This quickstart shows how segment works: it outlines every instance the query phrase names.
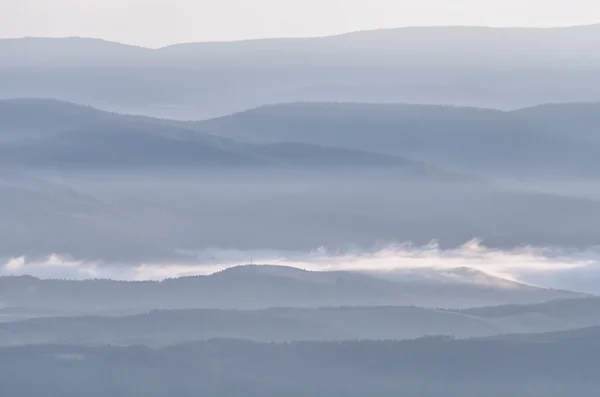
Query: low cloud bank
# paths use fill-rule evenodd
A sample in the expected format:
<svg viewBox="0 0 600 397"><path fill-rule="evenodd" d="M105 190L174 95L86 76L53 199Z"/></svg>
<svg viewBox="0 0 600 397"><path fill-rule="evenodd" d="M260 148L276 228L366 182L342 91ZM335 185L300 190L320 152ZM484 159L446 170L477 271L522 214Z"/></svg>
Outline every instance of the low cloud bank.
<svg viewBox="0 0 600 397"><path fill-rule="evenodd" d="M342 252L333 252L323 248L308 252L282 251L244 251L213 249L195 252L187 251L180 253L191 259L178 263L114 264L83 261L61 255L53 254L42 260L36 260L20 257L6 260L0 271L1 275L30 275L42 278L58 278L79 279L102 278L122 280L158 280L177 277L209 274L231 267L250 263L291 266L313 271L340 270L373 271L388 271L396 269L469 267L514 280L556 288L566 288L593 293L600 285L600 247L583 250L558 248L523 246L508 250L500 250L487 247L478 240L473 240L453 249L442 249L435 241L422 247L408 244L396 244L372 251ZM579 286L577 281L586 279L588 284ZM590 274L599 279L595 282L589 280Z"/></svg>

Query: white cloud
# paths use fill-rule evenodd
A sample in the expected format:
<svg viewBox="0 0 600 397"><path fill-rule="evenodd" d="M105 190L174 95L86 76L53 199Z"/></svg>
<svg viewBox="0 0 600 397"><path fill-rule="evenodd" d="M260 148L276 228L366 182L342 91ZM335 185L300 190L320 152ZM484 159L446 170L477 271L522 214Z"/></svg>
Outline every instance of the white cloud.
<svg viewBox="0 0 600 397"><path fill-rule="evenodd" d="M31 275L43 278L65 278L82 279L95 278L101 270L100 265L72 259L67 256L53 254L42 260L29 260L24 256L9 259L2 268L1 275Z"/></svg>
<svg viewBox="0 0 600 397"><path fill-rule="evenodd" d="M4 267L5 271L10 272L17 272L24 268L25 266L25 257L21 256L22 257L13 258L8 261L5 265Z"/></svg>

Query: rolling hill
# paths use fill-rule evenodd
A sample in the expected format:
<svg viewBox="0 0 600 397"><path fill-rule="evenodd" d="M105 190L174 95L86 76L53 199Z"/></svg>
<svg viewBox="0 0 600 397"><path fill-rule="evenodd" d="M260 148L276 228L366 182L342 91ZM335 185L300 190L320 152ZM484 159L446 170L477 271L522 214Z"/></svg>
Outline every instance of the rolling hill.
<svg viewBox="0 0 600 397"><path fill-rule="evenodd" d="M149 310L154 309L208 308L229 309L252 309L276 307L368 306L373 305L411 305L454 308L509 303L527 303L578 297L582 295L565 291L550 290L522 285L517 288L506 288L502 286L478 285L470 283L452 283L444 282L432 283L392 281L354 272L313 272L287 267L250 265L231 268L211 275L170 279L159 282L124 282L108 280L42 280L31 277L0 277L0 302L3 306L79 310L113 310L123 308L123 302L127 302L125 309ZM75 293L79 298L75 301L71 298Z"/></svg>
<svg viewBox="0 0 600 397"><path fill-rule="evenodd" d="M339 103L295 103L263 107L203 122L185 122L111 113L59 101L30 99L0 101L0 149L3 165L71 167L167 166L180 167L241 167L264 166L287 167L396 167L418 176L433 175L457 178L459 173L515 177L519 176L571 178L595 177L600 150L600 140L596 136L600 103L572 103L548 105L508 112L488 109L397 104Z"/></svg>
<svg viewBox="0 0 600 397"><path fill-rule="evenodd" d="M321 38L256 40L222 43L195 43L176 45L154 50L83 38L47 39L33 38L0 40L0 91L4 97L51 97L121 111L188 119L210 118L268 104L298 101L319 101L400 102L514 108L549 102L591 101L600 99L600 93L594 84L595 71L600 64L594 39L600 30L599 25L549 29L450 27L408 28L368 31Z"/></svg>
<svg viewBox="0 0 600 397"><path fill-rule="evenodd" d="M600 325L598 320L600 311L600 299L593 297L586 297L588 298L569 300L560 300L531 305L507 305L495 307L488 307L469 309L464 313L484 318L497 318L518 317L542 317L555 320L569 325L569 328L579 328Z"/></svg>
<svg viewBox="0 0 600 397"><path fill-rule="evenodd" d="M89 345L133 345L142 344L154 347L218 338L229 338L268 342L368 340L397 340L436 336L457 338L492 337L498 340L519 340L544 341L598 337L600 322L597 316L565 316L558 312L548 313L535 312L535 305L519 305L524 313L510 313L500 316L491 316L484 309L462 310L447 310L417 307L377 306L310 308L276 308L253 310L192 309L184 310L154 310L137 314L127 310L88 314L84 312L36 310L21 308L5 309L0 328L0 347L31 344L78 343ZM581 304L581 300L574 299L569 303L573 308ZM567 301L554 301L547 304L559 307Z"/></svg>
<svg viewBox="0 0 600 397"><path fill-rule="evenodd" d="M600 103L557 104L506 112L488 109L396 104L334 103L295 103L263 107L220 118L197 123L193 128L219 136L257 143L272 143L295 142L330 146L335 145L349 149L358 149L406 157L440 167L453 168L468 172L492 173L505 176L582 177L597 176L597 160L600 154L600 141L597 137L597 115L600 111Z"/></svg>
<svg viewBox="0 0 600 397"><path fill-rule="evenodd" d="M187 129L187 124L151 118L122 115L96 110L92 108L57 101L56 100L8 100L0 101L0 165L39 168L90 168L151 167L269 167L341 167L364 166L403 168L421 175L434 174L434 170L416 162L394 156L341 148L292 143L260 145L243 143Z"/></svg>
<svg viewBox="0 0 600 397"><path fill-rule="evenodd" d="M359 307L353 308L298 309L284 308L253 311L219 310L154 311L138 315L105 317L93 316L79 316L38 318L25 321L0 323L0 346L55 343L69 343L125 345L143 344L156 347L215 338L233 338L269 342L284 342L312 340L412 339L428 335L444 335L458 337L486 336L504 334L521 328L515 327L505 327L500 323L458 313L413 307ZM525 329L530 332L540 330L555 330L531 325Z"/></svg>
<svg viewBox="0 0 600 397"><path fill-rule="evenodd" d="M32 253L44 257L56 253L85 260L146 260L149 252L181 261L189 260L172 253L182 250L195 252L218 246L220 249L310 250L323 246L344 251L354 246L363 249L406 241L419 245L438 239L443 247L456 247L476 237L491 247L510 248L527 243L534 246L588 246L596 244L599 205L596 197L570 193L568 182L584 179L586 189L593 191L599 146L594 136L594 104L549 105L515 112L441 106L307 103L270 106L206 122L189 122L116 114L53 100L0 100L0 166L12 172L31 175L41 185L28 184L36 195L50 194L52 184L67 186L80 196L101 204L103 209L95 216L82 218L75 204L66 200L34 216L24 195L2 207L7 219L18 219L21 226L12 226L15 230L31 230L35 238L27 238L26 232L13 232L6 222L0 228L10 243L0 246L0 257L10 258ZM543 178L559 185L550 191L538 191L534 184L495 183L496 176ZM69 214L68 222L56 222L56 226L39 228L42 219L57 219L56 213ZM580 120L576 132L558 127L573 120ZM70 233L49 233L69 227Z"/></svg>

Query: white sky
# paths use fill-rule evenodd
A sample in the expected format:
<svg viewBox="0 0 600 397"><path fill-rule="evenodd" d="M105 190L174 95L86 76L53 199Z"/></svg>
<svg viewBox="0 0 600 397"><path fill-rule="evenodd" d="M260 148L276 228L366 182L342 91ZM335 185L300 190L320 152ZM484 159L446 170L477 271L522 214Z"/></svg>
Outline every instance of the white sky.
<svg viewBox="0 0 600 397"><path fill-rule="evenodd" d="M181 42L243 39L267 37L318 36L358 30L390 27L436 25L539 26L561 26L600 23L600 0L0 0L0 37L45 36L55 37L74 36L94 37L152 47Z"/></svg>

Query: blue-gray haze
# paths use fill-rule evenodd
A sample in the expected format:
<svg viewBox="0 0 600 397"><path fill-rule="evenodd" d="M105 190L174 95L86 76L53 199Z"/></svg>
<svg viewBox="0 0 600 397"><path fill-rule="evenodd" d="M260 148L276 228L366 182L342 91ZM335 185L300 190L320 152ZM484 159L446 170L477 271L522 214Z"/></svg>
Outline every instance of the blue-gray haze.
<svg viewBox="0 0 600 397"><path fill-rule="evenodd" d="M0 40L0 395L13 396L335 396L595 396L598 388L599 293L600 189L600 89L597 84L600 25L541 29L543 25L592 22L594 4L575 0L559 17L558 2L544 2L544 15L534 16L540 5L521 6L522 19L510 19L517 2L505 2L488 24L539 26L535 28L434 27L376 30L319 38L191 43L157 48L164 42L219 38L264 36L273 29L283 36L302 35L306 25L277 26L271 19L262 32L249 24L231 28L238 16L216 29L185 31L170 36L126 34L115 21L116 40L139 43L143 35L147 48L94 39L17 38ZM283 8L262 0L246 13L239 2L234 9L244 17L265 9L281 13L322 11L312 32L350 30L348 26L385 25L396 21L362 14L357 2L310 1ZM61 30L47 23L19 26L20 17L33 24L46 7L32 0L18 4L0 0L0 16L12 15L10 25L0 19L0 36L21 36L24 29L39 35L60 35ZM114 20L114 2L92 5L63 1L53 6L74 8L60 17L62 27L108 38L109 32L87 22L92 9L97 21ZM450 25L475 20L455 4L447 12ZM161 4L124 1L121 10L161 10ZM380 1L372 4L397 14L409 5ZM196 27L236 2L230 1L195 20ZM255 263L255 253L267 253L276 263ZM421 8L416 19L434 21L439 17ZM325 26L343 8L348 20ZM154 23L151 15L140 18L140 29ZM481 5L465 1L463 5L475 14ZM438 14L449 5L436 2ZM280 265L297 262L310 267ZM200 11L207 2L194 2Z"/></svg>

